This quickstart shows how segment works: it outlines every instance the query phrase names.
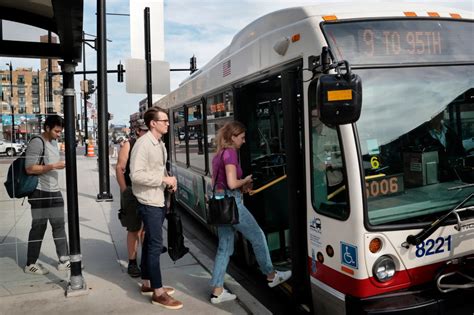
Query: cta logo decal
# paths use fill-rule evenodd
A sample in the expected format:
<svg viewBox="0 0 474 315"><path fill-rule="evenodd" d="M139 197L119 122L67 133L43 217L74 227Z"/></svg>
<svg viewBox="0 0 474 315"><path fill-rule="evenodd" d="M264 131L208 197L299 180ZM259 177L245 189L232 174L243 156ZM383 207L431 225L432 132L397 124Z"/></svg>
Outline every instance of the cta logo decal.
<svg viewBox="0 0 474 315"><path fill-rule="evenodd" d="M358 269L358 261L357 250L357 246L341 242L341 264L348 266L355 269Z"/></svg>

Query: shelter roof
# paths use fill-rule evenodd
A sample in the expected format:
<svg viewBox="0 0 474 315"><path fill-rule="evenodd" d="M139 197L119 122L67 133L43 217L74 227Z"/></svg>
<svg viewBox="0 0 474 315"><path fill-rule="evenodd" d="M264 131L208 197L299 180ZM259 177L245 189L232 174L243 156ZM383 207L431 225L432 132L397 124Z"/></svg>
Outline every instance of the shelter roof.
<svg viewBox="0 0 474 315"><path fill-rule="evenodd" d="M2 23L0 23L0 56L8 56L38 58L57 58L70 61L81 62L81 51L83 24L83 0L0 0L0 20L6 20L14 22L21 23L43 29L56 34L59 39L59 43L30 42L17 39L5 40L2 28Z"/></svg>

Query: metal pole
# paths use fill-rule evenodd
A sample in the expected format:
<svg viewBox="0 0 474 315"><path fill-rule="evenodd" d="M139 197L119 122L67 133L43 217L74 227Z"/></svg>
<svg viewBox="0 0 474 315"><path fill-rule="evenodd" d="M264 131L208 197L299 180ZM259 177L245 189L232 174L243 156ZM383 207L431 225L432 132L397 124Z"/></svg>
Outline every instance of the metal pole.
<svg viewBox="0 0 474 315"><path fill-rule="evenodd" d="M106 40L106 7L105 0L97 0L97 44L98 42L97 57L98 73L97 77L98 117L98 134L99 154L98 158L99 162L99 187L100 191L97 197L96 201L112 201L114 196L110 193L109 170L108 130L108 120L107 91L107 63Z"/></svg>
<svg viewBox="0 0 474 315"><path fill-rule="evenodd" d="M87 102L86 95L84 92L84 109L83 116L84 122L83 126L84 130L84 138L88 141L89 136L88 135L88 125L87 106ZM83 80L86 80L86 72L85 74L86 68L86 64L85 45L85 34L83 31L83 40L82 44L83 54L83 69L84 73L83 76ZM86 145L84 155L87 156L87 147Z"/></svg>
<svg viewBox="0 0 474 315"><path fill-rule="evenodd" d="M79 212L78 208L77 167L76 158L75 135L74 100L75 99L74 80L74 73L76 64L70 61L61 63L63 74L63 97L65 125L65 144L66 172L67 205L69 240L71 267L70 280L66 294L69 295L75 292L87 292L87 288L82 273L82 258L80 246Z"/></svg>
<svg viewBox="0 0 474 315"><path fill-rule="evenodd" d="M41 133L42 128L41 127L41 100L40 81L41 83L40 76L40 71L39 68L37 72L38 82L38 109L37 107L38 112L37 116L38 128L38 133Z"/></svg>
<svg viewBox="0 0 474 315"><path fill-rule="evenodd" d="M145 36L144 40L145 44L145 49L146 71L146 80L147 100L148 108L151 108L153 106L152 95L152 75L151 56L151 52L150 19L150 8L146 7L144 10L144 32Z"/></svg>
<svg viewBox="0 0 474 315"><path fill-rule="evenodd" d="M53 93L52 80L52 74L51 76L52 70L52 62L51 58L48 58L48 73L47 71L48 77L48 85L47 104L47 109L45 114L47 115L49 113L53 112L52 108L53 106L53 96L52 98ZM48 43L50 44L52 41L52 36L51 31L48 31Z"/></svg>
<svg viewBox="0 0 474 315"><path fill-rule="evenodd" d="M13 144L15 141L15 131L14 116L13 97L13 72L11 60L9 64L10 80L10 103L11 111L12 127L11 138Z"/></svg>

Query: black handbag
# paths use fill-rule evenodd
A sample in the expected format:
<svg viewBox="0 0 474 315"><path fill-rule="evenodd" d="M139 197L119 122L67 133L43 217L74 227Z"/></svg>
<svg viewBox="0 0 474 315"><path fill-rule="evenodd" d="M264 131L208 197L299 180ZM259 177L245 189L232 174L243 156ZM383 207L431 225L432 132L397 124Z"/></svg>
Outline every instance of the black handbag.
<svg viewBox="0 0 474 315"><path fill-rule="evenodd" d="M212 196L208 201L207 218L207 223L211 225L231 225L239 223L239 216L236 202L234 197L227 194L227 190L228 189L224 188L224 196L215 196L215 188L216 188L219 171L218 168L217 173L213 187ZM224 150L221 155L221 160L224 152Z"/></svg>
<svg viewBox="0 0 474 315"><path fill-rule="evenodd" d="M189 252L189 250L184 244L184 240L182 224L181 218L177 212L176 213L174 194L170 194L169 199L169 205L167 205L168 211L166 215L168 222L167 239L168 237L168 252L171 259L175 262Z"/></svg>

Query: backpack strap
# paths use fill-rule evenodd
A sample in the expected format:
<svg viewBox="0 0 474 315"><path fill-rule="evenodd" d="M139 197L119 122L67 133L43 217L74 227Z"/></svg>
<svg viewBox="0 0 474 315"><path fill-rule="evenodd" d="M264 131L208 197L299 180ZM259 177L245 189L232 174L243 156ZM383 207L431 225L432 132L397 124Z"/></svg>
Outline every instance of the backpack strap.
<svg viewBox="0 0 474 315"><path fill-rule="evenodd" d="M38 138L42 141L43 146L43 150L38 161L38 165L44 165L45 146L45 143L42 137L40 136L33 136L35 137L31 138L29 142L31 142L33 139Z"/></svg>

